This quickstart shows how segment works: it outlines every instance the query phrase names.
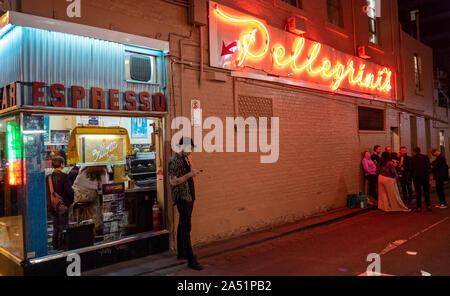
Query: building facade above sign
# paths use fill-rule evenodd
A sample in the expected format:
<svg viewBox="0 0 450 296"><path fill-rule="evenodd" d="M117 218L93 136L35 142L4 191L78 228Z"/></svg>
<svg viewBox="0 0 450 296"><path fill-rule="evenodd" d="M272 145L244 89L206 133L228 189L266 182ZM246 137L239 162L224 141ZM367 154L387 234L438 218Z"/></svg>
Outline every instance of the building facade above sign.
<svg viewBox="0 0 450 296"><path fill-rule="evenodd" d="M263 21L210 1L209 13L210 35L210 66L242 72L260 72L307 83L312 88L326 88L333 92L340 90L362 93L393 100L395 96L393 89L395 81L393 71L388 68L339 51L327 45L312 41L279 29L268 26Z"/></svg>

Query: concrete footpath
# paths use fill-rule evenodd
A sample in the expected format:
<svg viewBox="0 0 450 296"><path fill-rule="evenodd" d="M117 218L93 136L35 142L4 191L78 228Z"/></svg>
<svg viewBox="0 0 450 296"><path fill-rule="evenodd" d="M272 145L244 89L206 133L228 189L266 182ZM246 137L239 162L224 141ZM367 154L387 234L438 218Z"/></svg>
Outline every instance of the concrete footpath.
<svg viewBox="0 0 450 296"><path fill-rule="evenodd" d="M243 235L238 237L209 244L193 249L200 260L213 257L260 244L286 236L345 220L355 216L370 212L373 208L371 206L361 209L354 209L342 208L323 214L292 223ZM186 261L176 259L176 255L168 251L137 259L128 261L81 273L84 276L136 276L152 274L156 274L160 271L183 265L186 265Z"/></svg>

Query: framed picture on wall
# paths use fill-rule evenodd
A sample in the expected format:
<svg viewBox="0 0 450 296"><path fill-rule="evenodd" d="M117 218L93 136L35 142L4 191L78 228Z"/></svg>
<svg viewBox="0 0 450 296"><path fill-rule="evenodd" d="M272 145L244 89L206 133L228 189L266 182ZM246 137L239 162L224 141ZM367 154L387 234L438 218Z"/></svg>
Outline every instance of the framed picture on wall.
<svg viewBox="0 0 450 296"><path fill-rule="evenodd" d="M134 138L147 138L148 136L148 127L147 129L148 124L147 119L141 118L132 118L131 123L131 137Z"/></svg>
<svg viewBox="0 0 450 296"><path fill-rule="evenodd" d="M69 140L70 136L70 130L51 130L51 145L68 145Z"/></svg>
<svg viewBox="0 0 450 296"><path fill-rule="evenodd" d="M49 117L50 116L46 115L44 117L44 130L46 131L44 135L44 142L48 142L49 140L50 128L50 124Z"/></svg>
<svg viewBox="0 0 450 296"><path fill-rule="evenodd" d="M26 131L43 131L45 127L44 126L44 116L34 115L24 115L24 119L23 122L24 122L23 126L23 130Z"/></svg>

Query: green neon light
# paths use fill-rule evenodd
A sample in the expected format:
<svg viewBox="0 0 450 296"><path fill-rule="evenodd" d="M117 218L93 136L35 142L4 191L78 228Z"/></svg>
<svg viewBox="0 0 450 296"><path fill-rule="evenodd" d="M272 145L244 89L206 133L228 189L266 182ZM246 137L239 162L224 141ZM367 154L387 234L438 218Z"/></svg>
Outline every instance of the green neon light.
<svg viewBox="0 0 450 296"><path fill-rule="evenodd" d="M22 155L21 154L21 150L20 131L19 126L14 122L9 122L7 125L7 152L8 160L12 160L21 159Z"/></svg>

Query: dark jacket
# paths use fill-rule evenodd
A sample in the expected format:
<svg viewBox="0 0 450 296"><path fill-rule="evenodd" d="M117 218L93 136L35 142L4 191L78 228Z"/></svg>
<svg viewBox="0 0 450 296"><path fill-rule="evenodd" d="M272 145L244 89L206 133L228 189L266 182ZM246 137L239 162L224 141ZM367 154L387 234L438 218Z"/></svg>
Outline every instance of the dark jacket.
<svg viewBox="0 0 450 296"><path fill-rule="evenodd" d="M80 168L78 166L74 166L70 171L68 174L68 177L71 183L72 186L75 180L78 175Z"/></svg>
<svg viewBox="0 0 450 296"><path fill-rule="evenodd" d="M448 179L448 168L445 157L441 154L440 155L436 157L436 158L432 163L432 172L435 179L446 180Z"/></svg>
<svg viewBox="0 0 450 296"><path fill-rule="evenodd" d="M407 177L410 172L410 162L411 160L409 156L405 154L403 162L401 166L400 167L401 157L402 156L396 157L396 159L398 162L398 164L396 168L399 175L399 177ZM403 167L403 171L402 169Z"/></svg>
<svg viewBox="0 0 450 296"><path fill-rule="evenodd" d="M60 195L63 199L64 204L68 207L73 203L74 199L74 194L71 183L68 176L64 173L58 170L56 170L51 174L53 183L53 187L54 191ZM47 176L46 179L47 204L48 208L52 209L51 205L49 183L49 176Z"/></svg>
<svg viewBox="0 0 450 296"><path fill-rule="evenodd" d="M429 157L423 154L416 154L418 155L413 155L411 158L410 165L411 175L413 179L422 180L428 179L429 178L430 170L430 162Z"/></svg>
<svg viewBox="0 0 450 296"><path fill-rule="evenodd" d="M380 165L381 159L377 154L373 153L371 156L372 161L373 161L377 168L377 175L379 174L380 170Z"/></svg>
<svg viewBox="0 0 450 296"><path fill-rule="evenodd" d="M378 167L381 160L379 156L377 154L373 153L371 156L372 161L373 161Z"/></svg>

